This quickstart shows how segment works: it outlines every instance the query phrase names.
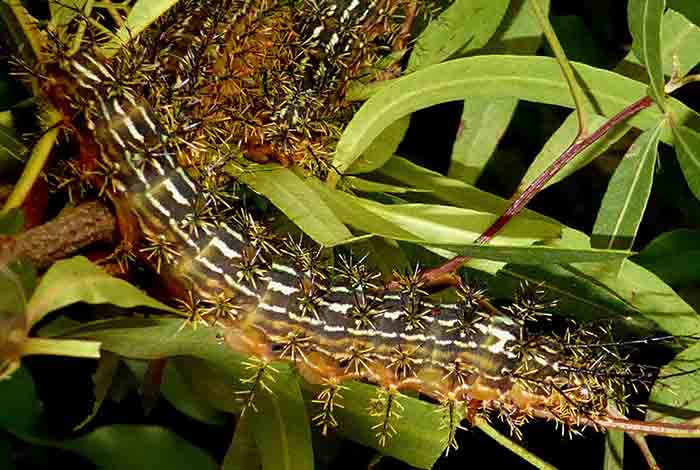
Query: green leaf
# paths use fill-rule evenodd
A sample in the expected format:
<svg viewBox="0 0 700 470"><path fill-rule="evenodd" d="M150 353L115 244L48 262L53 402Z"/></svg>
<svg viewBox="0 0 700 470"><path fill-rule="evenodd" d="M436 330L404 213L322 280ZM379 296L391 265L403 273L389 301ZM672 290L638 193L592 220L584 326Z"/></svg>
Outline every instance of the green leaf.
<svg viewBox="0 0 700 470"><path fill-rule="evenodd" d="M92 377L94 400L92 410L73 430L75 431L79 430L92 421L100 409L106 397L116 372L119 365L119 359L116 355L106 352L100 355L97 368Z"/></svg>
<svg viewBox="0 0 700 470"><path fill-rule="evenodd" d="M87 3L87 0L63 0L60 2L48 2L50 13L50 23L52 28L66 28L81 12L85 12L84 8Z"/></svg>
<svg viewBox="0 0 700 470"><path fill-rule="evenodd" d="M224 457L221 468L223 470L259 470L262 466L258 449L248 423L248 419L245 415L237 422L232 442Z"/></svg>
<svg viewBox="0 0 700 470"><path fill-rule="evenodd" d="M527 280L534 283L545 282L556 298L560 299L560 309L567 314L585 320L597 319L626 318L630 327L642 327L646 329L659 328L671 334L681 336L698 334L700 330L700 315L670 287L652 273L629 260L624 260L619 273L609 269L608 264L590 263L579 263L563 266L533 266L509 265L499 273L504 284L492 283L495 287L504 288L506 277L511 277L514 281L510 289L514 289L520 281ZM546 242L549 247L588 248L590 242L586 235L566 227L561 238Z"/></svg>
<svg viewBox="0 0 700 470"><path fill-rule="evenodd" d="M335 415L339 422L337 433L347 438L371 448L377 449L381 454L396 458L415 468L431 468L447 447L449 432L444 425L444 411L439 406L403 395L398 395L398 400L404 408L401 414L402 418L396 421L396 435L388 441L386 447L379 447L377 443L376 431L371 428L378 423L378 418L370 416L371 400L377 396L378 388L364 383L348 382L348 389L341 391L343 408L337 408ZM308 399L316 397L320 391L320 387L303 383L305 393ZM319 408L313 408L318 412Z"/></svg>
<svg viewBox="0 0 700 470"><path fill-rule="evenodd" d="M476 96L498 98L513 97L541 103L573 107L573 102L566 84L561 78L559 67L554 59L542 57L496 56L480 56L455 60L425 68L414 73L391 81L368 100L356 114L346 128L336 148L335 162L343 162L335 167L342 173L370 144L387 126L401 117L432 105ZM573 63L574 69L603 115L612 115L646 95L645 85L609 71ZM650 107L632 117L627 124L643 129L655 126L662 117L660 110L655 107ZM669 98L667 105L671 107L678 123L685 123L688 119L699 120L700 116L678 101ZM670 136L665 132L660 139L669 142Z"/></svg>
<svg viewBox="0 0 700 470"><path fill-rule="evenodd" d="M674 146L676 150L678 160L682 171L689 188L696 198L700 199L700 134L686 127L681 127L674 125L672 120L672 128L675 138L675 142Z"/></svg>
<svg viewBox="0 0 700 470"><path fill-rule="evenodd" d="M145 29L163 15L165 12L176 4L179 0L138 0L131 9L125 23L121 27L114 38L109 43L104 46L104 54L108 57L114 54L121 47L136 37Z"/></svg>
<svg viewBox="0 0 700 470"><path fill-rule="evenodd" d="M591 243L593 247L608 249L631 249L646 209L652 186L656 161L658 157L658 146L660 131L665 124L663 120L656 128L648 130L641 134L630 147L610 180L594 225Z"/></svg>
<svg viewBox="0 0 700 470"><path fill-rule="evenodd" d="M310 470L314 469L313 460L313 451L311 442L310 421L306 414L306 410L297 376L290 373L286 373L273 376L274 382L269 382L272 393L261 390L256 396L255 405L258 411L248 410L246 418L259 450L263 469L268 470Z"/></svg>
<svg viewBox="0 0 700 470"><path fill-rule="evenodd" d="M345 172L347 174L356 174L367 173L375 170L385 164L387 160L391 158L401 142L410 124L410 116L406 116L389 125L372 143L363 153L361 156L352 162Z"/></svg>
<svg viewBox="0 0 700 470"><path fill-rule="evenodd" d="M51 436L45 431L48 427L41 402L37 396L31 376L24 368L20 368L11 378L0 382L0 394L5 402L13 405L0 407L0 427L28 442L73 451L85 457L102 469L126 470L148 468L167 468L175 470L195 468L205 470L218 468L211 457L176 434L166 429L154 426L128 425L115 425L102 427L78 438L69 439Z"/></svg>
<svg viewBox="0 0 700 470"><path fill-rule="evenodd" d="M668 10L663 17L662 30L662 58L666 58L664 65L664 74L668 76L672 75L674 63L670 58L674 57L678 68L677 72L680 77L684 76L696 65L700 62L700 27L694 24L681 14L672 10Z"/></svg>
<svg viewBox="0 0 700 470"><path fill-rule="evenodd" d="M642 266L652 272L668 284L674 287L688 286L700 281L700 241L700 231L696 230L681 229L664 233L655 239L633 258L634 262Z"/></svg>
<svg viewBox="0 0 700 470"><path fill-rule="evenodd" d="M500 140L505 132L517 104L517 100L506 98L497 99L473 98L464 101L462 115L452 151L448 176L466 183L474 184L490 159Z"/></svg>
<svg viewBox="0 0 700 470"><path fill-rule="evenodd" d="M483 98L473 97L464 101L463 110L459 128L452 151L448 176L463 182L473 184L491 157L497 145L509 124L519 100L508 98ZM526 0L512 0L498 30L485 47L481 54L534 54L541 44L541 29ZM544 0L539 2L546 15L549 11L549 0ZM464 48L459 55L469 52L470 48Z"/></svg>
<svg viewBox="0 0 700 470"><path fill-rule="evenodd" d="M310 184L333 209L344 222L362 231L394 239L434 245L446 244L453 245L470 244L496 219L496 215L478 211L447 206L426 204L401 204L387 205L349 195L341 191L333 190L317 182L309 181ZM494 244L528 244L545 238L558 237L560 226L542 221L516 218L494 240Z"/></svg>
<svg viewBox="0 0 700 470"><path fill-rule="evenodd" d="M580 249L555 248L544 246L502 246L480 245L472 245L468 246L443 246L441 247L469 257L527 265L534 264L550 265L555 264L589 263L601 263L615 261L619 262L633 254L627 250L598 249Z"/></svg>
<svg viewBox="0 0 700 470"><path fill-rule="evenodd" d="M694 0L668 0L668 7L681 13L696 25L700 25L700 4Z"/></svg>
<svg viewBox="0 0 700 470"><path fill-rule="evenodd" d="M307 235L323 246L333 246L344 242L353 237L351 233L326 204L308 185L306 181L289 169L280 167L276 165L259 165L251 166L254 170L243 170L233 165L228 165L225 171L238 178L247 185L265 196Z"/></svg>
<svg viewBox="0 0 700 470"><path fill-rule="evenodd" d="M624 443L625 433L621 431L607 430L605 438L605 453L603 470L624 470L623 462L624 456Z"/></svg>
<svg viewBox="0 0 700 470"><path fill-rule="evenodd" d="M417 189L377 182L352 176L345 176L342 181L344 187L354 191L369 193L392 193L396 194L417 193L421 193L432 192L428 190Z"/></svg>
<svg viewBox="0 0 700 470"><path fill-rule="evenodd" d="M649 402L649 407L645 417L647 421L663 421L679 423L683 422L690 418L696 418L700 410L700 403L697 399L700 395L700 343L696 343L679 354L667 365L661 369L658 380L653 386Z"/></svg>
<svg viewBox="0 0 700 470"><path fill-rule="evenodd" d="M64 330L61 336L102 341L103 349L129 358L146 360L174 356L187 356L204 360L195 366L200 369L205 362L209 364L209 371L216 370L216 375L225 372L226 376L219 376L222 384L227 380L226 385L217 390L210 388L210 402L219 409L229 408L229 403L235 401L235 392L244 390L248 385L240 383L240 379L250 377L251 373L245 366L245 358L220 344L216 328L182 328L182 320L167 318L153 318L145 319L130 318L95 322ZM436 406L413 398L400 396L405 418L397 421L397 436L389 442L387 448L380 448L371 427L377 420L368 414L369 401L376 396L377 387L359 383L349 382L345 384L348 388L342 392L344 408L338 410L337 418L340 423L337 432L344 437L376 449L388 455L420 468L430 467L446 448L448 431L441 427L442 415L434 412ZM274 362L276 382L270 384L275 392L273 399L291 400L296 395L296 391L279 390L275 383L288 387L288 376L294 377L287 364ZM320 391L318 387L303 383L305 391L310 390L306 400L313 398ZM220 396L222 400L230 400L223 403L211 396ZM311 415L318 412L316 408L312 408ZM240 411L240 401L236 410Z"/></svg>
<svg viewBox="0 0 700 470"><path fill-rule="evenodd" d="M578 134L578 119L575 113L570 113L564 122L549 138L528 169L518 187L518 192L522 192L554 162L574 141ZM625 124L620 124L580 153L545 184L544 189L561 181L587 165L604 152L628 132L630 127ZM608 120L596 114L588 113L587 127L592 130L599 128Z"/></svg>
<svg viewBox="0 0 700 470"><path fill-rule="evenodd" d="M69 259L60 261L54 264L43 277L27 306L27 318L30 325L35 324L48 313L77 302L85 302L91 304L110 303L125 308L144 306L176 313L181 315L182 313L148 296L142 291L122 280L112 277L85 258L79 256Z"/></svg>
<svg viewBox="0 0 700 470"><path fill-rule="evenodd" d="M211 456L168 429L156 426L117 424L98 428L88 434L78 438L58 443L54 446L78 453L96 464L102 470L122 470L152 468L167 468L171 470L182 470L195 468L199 470L218 469L218 465Z"/></svg>
<svg viewBox="0 0 700 470"><path fill-rule="evenodd" d="M664 107L665 98L663 64L661 53L661 27L662 19L665 9L665 0L629 0L628 7L628 20L631 33L633 37L633 49L636 55L646 67L650 82L650 95L659 106Z"/></svg>
<svg viewBox="0 0 700 470"><path fill-rule="evenodd" d="M407 72L409 73L432 64L442 62L467 45L469 50L476 50L484 46L493 35L505 15L509 4L509 0L455 0L438 18L430 22L418 38L408 63Z"/></svg>
<svg viewBox="0 0 700 470"><path fill-rule="evenodd" d="M394 157L388 161L386 165L379 170L378 174L400 183L404 185L429 192L421 198L427 202L434 201L495 214L501 214L508 208L510 201L477 188L471 185L445 176L417 165L405 159L398 157ZM534 221L537 220L554 224L558 224L558 222L528 209L524 209L517 218L526 218Z"/></svg>

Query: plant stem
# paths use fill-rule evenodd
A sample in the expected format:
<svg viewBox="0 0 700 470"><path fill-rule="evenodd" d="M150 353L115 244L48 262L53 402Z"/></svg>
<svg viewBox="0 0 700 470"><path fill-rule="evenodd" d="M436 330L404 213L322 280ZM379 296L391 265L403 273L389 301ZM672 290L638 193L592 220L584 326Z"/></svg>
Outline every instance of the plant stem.
<svg viewBox="0 0 700 470"><path fill-rule="evenodd" d="M568 86L574 102L579 128L579 130L576 141L583 138L588 135L587 121L582 90L577 81L572 67L566 56L565 52L558 39L547 17L544 13L539 3L540 0L530 0L529 2L532 10L539 23L543 33L561 69Z"/></svg>
<svg viewBox="0 0 700 470"><path fill-rule="evenodd" d="M3 215L11 209L20 207L29 193L39 175L44 167L54 145L57 139L60 128L61 115L55 110L51 109L49 112L49 124L50 128L44 133L33 149L31 156L24 169L18 181L3 207L0 211L0 215Z"/></svg>
<svg viewBox="0 0 700 470"><path fill-rule="evenodd" d="M475 240L474 244L488 244L510 220L522 211L526 206L559 171L575 157L592 144L600 139L617 125L635 115L641 111L651 106L652 102L650 96L645 96L625 108L602 125L596 131L581 139L577 139L547 168L520 194L516 196L503 214ZM466 262L472 258L468 256L456 256L443 265L424 273L423 278L427 284L457 270Z"/></svg>
<svg viewBox="0 0 700 470"><path fill-rule="evenodd" d="M474 426L478 428L501 445L531 464L537 468L543 470L557 470L555 467L538 457L499 432L488 424L483 418L477 417L474 420Z"/></svg>

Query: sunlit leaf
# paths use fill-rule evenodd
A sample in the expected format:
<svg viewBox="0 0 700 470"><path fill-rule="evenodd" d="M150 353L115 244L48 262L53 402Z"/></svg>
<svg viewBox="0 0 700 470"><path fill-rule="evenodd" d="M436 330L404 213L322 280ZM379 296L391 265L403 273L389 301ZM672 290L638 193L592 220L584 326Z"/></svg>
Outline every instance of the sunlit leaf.
<svg viewBox="0 0 700 470"><path fill-rule="evenodd" d="M326 246L332 246L346 241L352 237L351 233L326 204L314 191L310 189L305 181L290 169L275 165L259 166L254 166L252 170L242 170L231 165L227 167L228 171L249 186L264 195L294 223L319 244Z"/></svg>
<svg viewBox="0 0 700 470"><path fill-rule="evenodd" d="M129 42L160 17L169 9L175 5L179 0L139 0L133 5L124 25L120 28L115 37L112 41L104 47L105 55L112 55L124 44Z"/></svg>
<svg viewBox="0 0 700 470"><path fill-rule="evenodd" d="M382 166L391 158L401 142L409 126L410 120L410 116L406 116L389 125L372 143L363 153L360 157L353 161L344 173L349 174L358 174L370 172ZM339 160L335 164L344 165Z"/></svg>
<svg viewBox="0 0 700 470"><path fill-rule="evenodd" d="M653 181L655 166L658 156L658 141L661 130L665 123L661 122L656 128L648 130L641 134L629 149L610 180L594 225L591 243L595 248L613 249L631 249L644 214L651 191Z"/></svg>
<svg viewBox="0 0 700 470"><path fill-rule="evenodd" d="M426 27L419 37L410 58L407 68L407 72L411 72L431 64L438 63L448 58L466 45L471 50L479 49L490 39L503 19L509 4L509 0L455 0L451 5Z"/></svg>
<svg viewBox="0 0 700 470"><path fill-rule="evenodd" d="M664 89L663 59L661 55L661 27L662 19L665 9L665 0L630 0L628 4L628 21L631 33L634 39L632 47L636 55L646 67L650 82L650 95L659 106L664 107L665 96Z"/></svg>
<svg viewBox="0 0 700 470"><path fill-rule="evenodd" d="M573 102L566 84L561 78L559 67L554 59L542 57L496 56L480 56L450 61L429 67L392 81L371 97L355 115L346 128L337 146L335 161L343 164L336 165L342 173L389 124L408 114L435 104L464 99L475 96L496 98L511 97L542 103L573 107ZM589 93L603 115L612 115L646 95L645 85L612 72L580 64L573 63L574 70L587 87ZM632 117L627 124L643 129L655 126L662 117L658 107L650 107ZM700 116L678 101L669 98L667 106L671 108L679 124L684 124L690 117L697 120ZM667 143L670 139L670 133L663 132L661 140Z"/></svg>
<svg viewBox="0 0 700 470"><path fill-rule="evenodd" d="M248 415L246 419L260 451L260 458L264 470L310 470L314 469L313 460L313 452L311 444L310 420L307 416L298 378L295 374L275 374L268 383L272 393L261 390L256 396L254 404L258 411L247 410Z"/></svg>
<svg viewBox="0 0 700 470"><path fill-rule="evenodd" d="M672 129L674 133L676 154L682 171L689 188L696 198L700 199L700 134L697 132L686 127L678 127L672 123Z"/></svg>
<svg viewBox="0 0 700 470"><path fill-rule="evenodd" d="M518 187L518 192L522 192L556 160L576 139L578 132L578 119L575 113L571 113L564 122L549 138L530 166ZM617 126L603 137L595 142L575 157L555 175L545 183L544 189L564 179L590 163L629 131L629 126L622 124ZM588 113L587 126L591 131L597 129L608 120L604 117Z"/></svg>
<svg viewBox="0 0 700 470"><path fill-rule="evenodd" d="M508 98L483 98L473 97L464 101L463 111L452 152L448 176L463 182L473 184L491 157L499 141L509 124L519 100ZM511 0L505 17L495 34L484 48L481 54L534 54L541 44L541 27L532 13L530 6L526 4L529 0ZM546 15L549 11L549 0L538 2ZM472 42L466 48L460 51L458 55L463 55L470 50Z"/></svg>
<svg viewBox="0 0 700 470"><path fill-rule="evenodd" d="M112 277L85 258L80 256L57 262L45 274L27 306L27 315L29 324L34 324L47 314L58 309L77 302L84 302L92 304L110 303L125 308L140 306L149 307L177 313L177 311L148 296L142 291L136 288L125 281Z"/></svg>
<svg viewBox="0 0 700 470"><path fill-rule="evenodd" d="M394 239L431 244L464 244L471 243L496 219L495 215L478 211L447 206L424 204L400 204L388 205L353 196L343 192L332 190L319 183L309 182L344 222L362 231ZM556 224L551 224L544 221L515 218L494 241L497 244L529 244L540 239L558 236L559 228Z"/></svg>

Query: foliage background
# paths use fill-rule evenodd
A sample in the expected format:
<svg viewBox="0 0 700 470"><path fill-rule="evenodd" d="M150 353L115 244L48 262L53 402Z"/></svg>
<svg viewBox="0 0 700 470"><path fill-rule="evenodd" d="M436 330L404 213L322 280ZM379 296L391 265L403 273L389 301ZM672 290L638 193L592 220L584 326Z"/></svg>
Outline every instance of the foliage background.
<svg viewBox="0 0 700 470"><path fill-rule="evenodd" d="M205 406L194 412L207 417L201 421L186 416L164 399L158 400L151 414L145 418L140 396L130 387L145 370L144 364L133 361L116 369L124 390L111 390L111 399L103 402L96 417L83 431L87 435L101 425L158 425L174 431L176 435L146 437L138 434L135 428L113 428L138 438L132 441L125 440L122 455L142 464L150 459L162 467L168 450L158 453L157 443L180 438L206 451L218 461L222 461L230 443L236 418ZM552 2L551 21L570 59L603 68L612 68L627 54L632 38L627 28L626 2L598 0L580 2L556 1ZM73 436L72 429L91 413L95 398L92 375L96 370L96 361L53 357L33 356L22 361L35 380L36 391L46 413L43 430L54 436ZM508 198L543 145L569 114L569 109L520 102L508 128L485 172L478 180L479 188ZM530 207L571 227L591 233L609 178L630 143L629 137L616 144L602 157L575 176L545 190ZM670 149L662 146L660 167L654 178L654 187L633 248L638 252L660 235L679 228L700 229L700 205L685 183L676 159ZM448 171L462 110L462 103L450 103L415 113L398 153L425 167L444 173ZM604 453L604 435L588 432L584 438L561 439L550 423L534 423L526 426L523 446L560 468L600 468ZM72 452L45 446L3 431L0 435L0 461L13 462L16 468L45 468L59 464L79 468L93 468L93 462ZM477 430L459 433L460 449L439 460L435 468L495 467L532 468ZM317 468L331 467L352 461L353 465L364 466L374 455L372 450L339 438L322 438L313 432ZM681 468L700 457L697 442L650 438L652 449L663 468ZM6 73L0 82L0 106L14 105L21 90ZM690 85L674 95L692 108L699 109L699 87ZM700 22L700 9L691 1L667 2L696 22ZM685 284L677 289L685 299L697 308L700 296L697 282ZM625 468L645 468L635 448L626 451ZM384 458L375 468L405 468L407 464ZM63 316L77 315L74 306L50 314L44 322ZM639 360L658 360L663 353L673 358L669 351L653 350ZM105 309L80 305L80 317L85 318L86 312L103 315ZM412 420L420 434L421 421ZM548 55L547 47L541 47L538 53Z"/></svg>

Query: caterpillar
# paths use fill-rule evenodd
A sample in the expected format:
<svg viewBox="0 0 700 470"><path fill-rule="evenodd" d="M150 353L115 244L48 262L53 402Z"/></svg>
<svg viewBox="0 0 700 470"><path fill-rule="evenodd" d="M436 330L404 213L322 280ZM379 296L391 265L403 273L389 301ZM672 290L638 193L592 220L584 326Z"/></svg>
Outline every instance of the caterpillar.
<svg viewBox="0 0 700 470"><path fill-rule="evenodd" d="M96 154L112 199L136 220L138 234L131 250L157 273L179 285L180 303L192 323L219 328L228 347L266 361L286 360L308 381L326 385L330 390L347 379L373 382L390 394L412 389L451 409L497 410L516 428L534 415L556 419L572 427L607 424L609 402L623 397L630 382L646 383L651 378L635 372L615 353L602 348L577 348L590 330L567 332L565 337L533 331L530 320L550 308L539 290L524 286L510 310L495 308L481 290L466 282L457 289L458 302L436 304L422 285L419 270L399 277L398 291L382 287L379 275L362 260L343 255L331 266L315 244L277 237L263 220L222 189L232 181L193 177L197 172L216 171L218 161L237 149L249 159L272 159L285 164L303 164L309 155L329 155L351 108L342 98L350 80L362 75L388 49L386 44L402 43L401 35L415 13L411 2L390 1L304 2L292 9L286 2L214 1L181 3L176 11L114 58L108 60L84 50L70 56L54 51L57 61L46 66L52 80L45 87L47 97L68 116L79 115L71 124L85 141L80 150ZM332 416L321 415L320 425L332 428ZM380 442L392 437L389 428L379 431ZM601 369L586 370L591 362Z"/></svg>

